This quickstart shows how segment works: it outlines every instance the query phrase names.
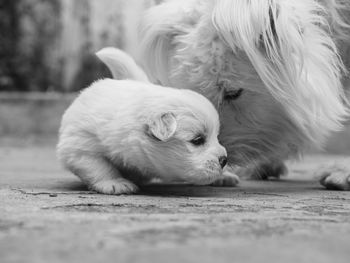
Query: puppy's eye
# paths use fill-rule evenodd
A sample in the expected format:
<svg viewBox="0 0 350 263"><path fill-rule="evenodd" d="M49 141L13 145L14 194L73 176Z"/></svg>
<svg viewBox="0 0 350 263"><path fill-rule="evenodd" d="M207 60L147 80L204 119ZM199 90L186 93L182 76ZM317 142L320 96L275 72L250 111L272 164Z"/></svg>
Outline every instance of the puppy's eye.
<svg viewBox="0 0 350 263"><path fill-rule="evenodd" d="M190 143L196 146L199 146L204 144L205 142L205 137L203 135L199 135L197 136L193 139L190 141Z"/></svg>
<svg viewBox="0 0 350 263"><path fill-rule="evenodd" d="M228 101L232 100L236 100L237 99L242 95L243 91L243 90L241 87L240 89L233 91L227 92L224 96L224 100L228 100Z"/></svg>

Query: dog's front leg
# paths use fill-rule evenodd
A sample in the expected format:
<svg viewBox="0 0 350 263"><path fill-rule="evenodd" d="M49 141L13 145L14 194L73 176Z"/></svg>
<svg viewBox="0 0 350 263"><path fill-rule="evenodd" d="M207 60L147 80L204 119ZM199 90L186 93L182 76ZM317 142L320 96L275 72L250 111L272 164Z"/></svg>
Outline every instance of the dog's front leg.
<svg viewBox="0 0 350 263"><path fill-rule="evenodd" d="M211 185L216 186L235 186L239 184L240 178L258 180L267 180L270 178L279 178L288 174L288 170L286 166L283 161L274 159L274 160L263 162L259 162L258 164L252 165L242 168L237 168L229 167L225 168L223 174L223 178L217 180Z"/></svg>
<svg viewBox="0 0 350 263"><path fill-rule="evenodd" d="M288 170L286 166L282 160L274 159L269 161L259 162L258 164L250 165L246 167L238 169L236 172L237 173L239 177L248 179L259 180L267 180L270 178L277 178L277 179L288 174Z"/></svg>
<svg viewBox="0 0 350 263"><path fill-rule="evenodd" d="M319 169L319 170L316 174L317 177L320 178L320 183L328 189L333 190L341 190L350 191L350 169L349 165L341 165L337 164L339 165L334 165L324 168Z"/></svg>
<svg viewBox="0 0 350 263"><path fill-rule="evenodd" d="M78 155L71 156L69 161L68 168L84 182L89 186L89 188L99 193L106 194L112 194L116 195L123 194L131 194L138 191L138 187L133 183L127 179L123 178L120 172L110 161L105 158L101 156L90 155L86 154Z"/></svg>

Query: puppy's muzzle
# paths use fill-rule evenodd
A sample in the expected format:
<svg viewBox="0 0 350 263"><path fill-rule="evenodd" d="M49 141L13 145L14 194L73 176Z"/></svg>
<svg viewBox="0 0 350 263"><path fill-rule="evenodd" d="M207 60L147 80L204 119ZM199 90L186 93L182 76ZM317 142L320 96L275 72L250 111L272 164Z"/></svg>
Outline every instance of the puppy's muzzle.
<svg viewBox="0 0 350 263"><path fill-rule="evenodd" d="M227 157L226 156L223 156L219 157L219 163L222 169L226 166L227 162Z"/></svg>

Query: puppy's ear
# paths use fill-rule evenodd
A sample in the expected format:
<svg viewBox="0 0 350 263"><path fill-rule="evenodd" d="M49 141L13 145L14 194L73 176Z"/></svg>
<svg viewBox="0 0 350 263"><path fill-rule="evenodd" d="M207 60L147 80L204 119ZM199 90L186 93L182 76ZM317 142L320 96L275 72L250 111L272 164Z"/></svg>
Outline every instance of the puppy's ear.
<svg viewBox="0 0 350 263"><path fill-rule="evenodd" d="M153 137L161 141L166 141L170 139L174 134L177 128L177 122L175 117L174 114L170 113L163 113L150 120L150 122L148 125L148 133Z"/></svg>
<svg viewBox="0 0 350 263"><path fill-rule="evenodd" d="M141 45L140 54L144 69L152 82L168 86L171 86L169 79L169 58L173 47L172 42L175 37L184 33L186 25L185 21L186 19L186 15L183 9L186 8L175 1L171 1L151 8L146 12L140 24L140 33Z"/></svg>

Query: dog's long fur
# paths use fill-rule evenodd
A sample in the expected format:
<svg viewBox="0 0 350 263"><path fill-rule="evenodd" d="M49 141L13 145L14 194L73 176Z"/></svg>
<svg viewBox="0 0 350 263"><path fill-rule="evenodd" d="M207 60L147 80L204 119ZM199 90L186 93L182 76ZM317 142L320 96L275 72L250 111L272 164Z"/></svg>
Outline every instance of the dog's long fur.
<svg viewBox="0 0 350 263"><path fill-rule="evenodd" d="M222 125L221 140L227 149L231 163L245 165L265 159L282 159L299 153L311 144L321 147L331 132L341 129L343 120L350 115L341 82L342 77L346 71L338 53L336 39L346 38L348 26L342 17L340 11L349 7L346 0L250 0L173 0L164 3L149 9L141 23L142 55L144 66L151 81L174 87L192 89L203 94L213 102L219 111Z"/></svg>

